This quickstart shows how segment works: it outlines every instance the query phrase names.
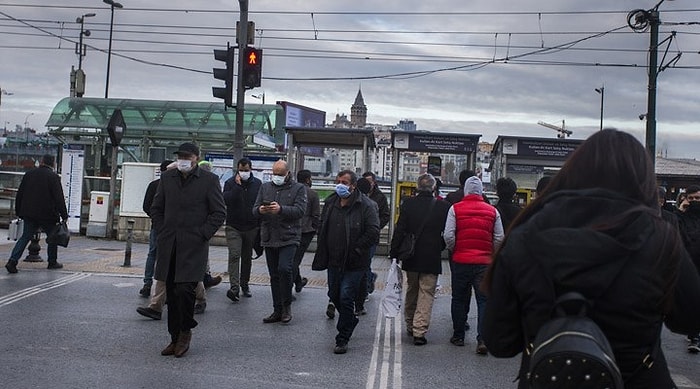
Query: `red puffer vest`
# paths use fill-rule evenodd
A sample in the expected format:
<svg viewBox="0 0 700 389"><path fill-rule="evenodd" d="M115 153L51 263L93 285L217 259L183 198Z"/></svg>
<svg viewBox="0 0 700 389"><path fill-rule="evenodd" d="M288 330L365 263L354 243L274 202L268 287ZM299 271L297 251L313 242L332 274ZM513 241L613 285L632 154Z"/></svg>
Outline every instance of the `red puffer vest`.
<svg viewBox="0 0 700 389"><path fill-rule="evenodd" d="M455 247L452 259L455 263L470 264L490 264L493 250L493 238L494 224L496 217L496 209L492 206L486 203L481 195L471 194L464 197L462 201L453 205L454 209L456 224L456 236Z"/></svg>

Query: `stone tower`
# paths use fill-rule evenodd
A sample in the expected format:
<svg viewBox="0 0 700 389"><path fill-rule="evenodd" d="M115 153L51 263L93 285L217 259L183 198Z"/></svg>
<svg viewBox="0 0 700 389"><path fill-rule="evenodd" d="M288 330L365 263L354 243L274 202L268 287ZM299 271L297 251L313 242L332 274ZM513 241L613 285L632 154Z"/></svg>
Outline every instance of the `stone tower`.
<svg viewBox="0 0 700 389"><path fill-rule="evenodd" d="M363 128L366 126L367 116L367 108L364 102L362 94L360 88L359 90L354 103L351 107L350 123L353 128Z"/></svg>

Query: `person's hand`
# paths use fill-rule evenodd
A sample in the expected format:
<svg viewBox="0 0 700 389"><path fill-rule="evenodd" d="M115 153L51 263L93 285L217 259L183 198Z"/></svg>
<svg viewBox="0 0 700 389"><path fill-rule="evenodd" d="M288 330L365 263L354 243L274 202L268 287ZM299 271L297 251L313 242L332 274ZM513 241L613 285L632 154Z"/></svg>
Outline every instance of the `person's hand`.
<svg viewBox="0 0 700 389"><path fill-rule="evenodd" d="M236 184L241 185L241 180L242 182L240 175L241 174L236 173L235 177L234 181L235 179Z"/></svg>
<svg viewBox="0 0 700 389"><path fill-rule="evenodd" d="M277 214L281 211L281 207L278 203L273 201L268 205L261 205L259 208L259 212L262 214Z"/></svg>

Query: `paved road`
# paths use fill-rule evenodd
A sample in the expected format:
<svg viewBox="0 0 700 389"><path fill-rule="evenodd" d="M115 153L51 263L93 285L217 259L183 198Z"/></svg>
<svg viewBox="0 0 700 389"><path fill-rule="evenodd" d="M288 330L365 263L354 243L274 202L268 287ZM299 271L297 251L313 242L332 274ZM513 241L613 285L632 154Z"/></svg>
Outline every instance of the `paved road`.
<svg viewBox="0 0 700 389"><path fill-rule="evenodd" d="M368 315L362 317L345 355L333 355L335 323L325 317L326 290L323 273L310 272L310 257L306 257L303 271L313 282L300 294L292 309L294 318L290 324L263 324L261 319L271 313L271 300L263 260L254 261L252 297L233 305L225 296L226 283L209 290L207 312L196 317L200 324L194 331L191 349L183 359L159 356L159 352L169 341L165 321L155 321L136 315L135 308L146 301L138 296L147 245L134 244L132 267L122 268L124 243L73 236L70 249L59 249L59 257L66 267L60 271L45 270L46 262L37 264L20 262L18 274L12 275L0 272L0 363L0 388L77 388L100 387L125 388L198 388L221 387L248 388L505 388L512 387L519 361L477 356L475 352L474 330L469 333L467 347L459 348L448 343L451 332L448 294L440 294L436 299L428 346L416 347L405 334L401 321L380 317L378 309L379 291L367 303ZM679 388L700 388L700 374L695 367L699 357L687 354L683 337L664 333L664 348ZM212 247L210 258L214 272L223 272L226 267L226 248ZM388 267L388 259L379 258L375 267L383 273ZM0 244L0 257L7 258L12 244ZM443 291L449 291L449 279L442 276ZM476 319L472 314L469 321L475 327ZM7 243L0 230L0 243Z"/></svg>

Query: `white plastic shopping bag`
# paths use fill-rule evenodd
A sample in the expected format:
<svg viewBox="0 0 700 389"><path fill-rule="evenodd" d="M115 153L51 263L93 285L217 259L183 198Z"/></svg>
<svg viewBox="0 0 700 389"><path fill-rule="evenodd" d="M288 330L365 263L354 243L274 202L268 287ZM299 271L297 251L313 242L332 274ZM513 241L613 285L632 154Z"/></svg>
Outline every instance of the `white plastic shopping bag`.
<svg viewBox="0 0 700 389"><path fill-rule="evenodd" d="M402 280L403 278L401 269L396 259L394 258L390 267L384 290L384 294L382 298L382 308L383 312L386 317L395 317L400 314L402 303Z"/></svg>

